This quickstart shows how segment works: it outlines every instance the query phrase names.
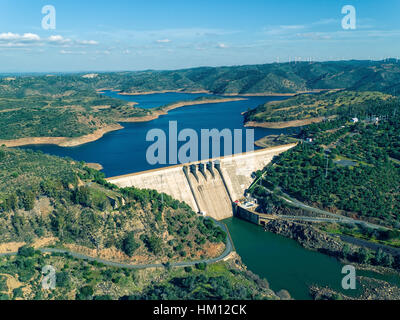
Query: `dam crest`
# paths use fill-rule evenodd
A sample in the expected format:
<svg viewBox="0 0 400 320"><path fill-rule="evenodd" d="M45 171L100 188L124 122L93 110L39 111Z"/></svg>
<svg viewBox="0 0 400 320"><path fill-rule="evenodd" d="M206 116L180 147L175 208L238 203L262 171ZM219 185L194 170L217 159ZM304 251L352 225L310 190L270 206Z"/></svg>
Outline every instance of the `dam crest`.
<svg viewBox="0 0 400 320"><path fill-rule="evenodd" d="M243 198L245 192L250 186L253 181L252 174L257 171L262 169L271 162L274 157L294 147L296 144L290 144L229 156L222 157L169 167L115 177L107 178L107 181L120 187L134 187L142 189L153 189L161 193L167 194L178 200L185 202L196 212L202 212L211 217L217 220L222 220L233 216L233 205L235 201Z"/></svg>

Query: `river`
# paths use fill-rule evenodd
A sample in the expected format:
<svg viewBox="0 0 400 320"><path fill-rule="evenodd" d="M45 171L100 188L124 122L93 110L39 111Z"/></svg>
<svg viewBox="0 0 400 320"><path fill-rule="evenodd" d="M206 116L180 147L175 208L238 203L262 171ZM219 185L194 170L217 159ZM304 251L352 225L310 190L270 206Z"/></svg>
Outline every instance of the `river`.
<svg viewBox="0 0 400 320"><path fill-rule="evenodd" d="M146 160L145 151L151 144L145 138L148 131L157 128L168 131L169 121L177 121L179 129L190 128L198 132L202 129L244 129L242 112L269 101L286 99L283 97L245 97L249 100L214 104L209 104L197 106L188 106L170 111L168 115L162 116L154 121L142 123L123 123L124 129L109 133L100 140L76 147L66 148L49 145L29 146L28 148L63 157L67 156L77 160L99 163L103 165L105 173L108 177L158 168L166 165L150 166ZM341 290L342 266L336 259L322 254L304 249L294 241L265 231L261 228L236 218L232 218L224 221L228 227L238 253L250 270L268 280L273 290L287 289L295 299L309 299L308 286L314 284L330 287L337 290ZM121 96L114 92L106 91L106 95L123 99L132 102L139 102L138 107L149 108L163 105L174 102L194 99L208 94L193 94L171 93L134 96ZM286 130L278 130L258 128L255 131L255 139L259 139L267 135L286 132Z"/></svg>

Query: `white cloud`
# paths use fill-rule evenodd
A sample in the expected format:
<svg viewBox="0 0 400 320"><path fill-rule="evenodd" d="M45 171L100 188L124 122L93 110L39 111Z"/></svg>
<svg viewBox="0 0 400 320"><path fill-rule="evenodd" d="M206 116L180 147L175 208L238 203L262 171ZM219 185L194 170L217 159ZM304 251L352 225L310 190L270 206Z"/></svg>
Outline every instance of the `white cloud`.
<svg viewBox="0 0 400 320"><path fill-rule="evenodd" d="M224 43L220 43L217 45L218 48L225 49L230 47L226 44Z"/></svg>
<svg viewBox="0 0 400 320"><path fill-rule="evenodd" d="M22 35L9 32L7 33L1 33L0 36L0 41L13 41L20 42L35 41L39 41L41 40L39 36L36 34L30 33L26 33Z"/></svg>
<svg viewBox="0 0 400 320"><path fill-rule="evenodd" d="M61 49L60 54L67 55L85 55L88 53L85 51L74 51L66 50L62 50Z"/></svg>
<svg viewBox="0 0 400 320"><path fill-rule="evenodd" d="M85 45L97 45L100 43L94 40L80 40L82 41L77 41L78 44Z"/></svg>
<svg viewBox="0 0 400 320"><path fill-rule="evenodd" d="M99 43L93 40L73 40L69 38L65 38L60 35L53 35L46 38L41 38L39 35L32 33L17 34L17 33L8 32L6 33L0 33L0 46L5 47L12 47L19 48L17 47L40 46L50 45L57 46L70 47L77 46L81 46L98 45Z"/></svg>
<svg viewBox="0 0 400 320"><path fill-rule="evenodd" d="M169 39L160 39L162 40L158 40L155 42L160 43L169 43L172 41Z"/></svg>
<svg viewBox="0 0 400 320"><path fill-rule="evenodd" d="M279 26L268 27L264 29L264 33L268 35L280 35L293 32L294 31L304 29L307 27L303 25L281 25Z"/></svg>

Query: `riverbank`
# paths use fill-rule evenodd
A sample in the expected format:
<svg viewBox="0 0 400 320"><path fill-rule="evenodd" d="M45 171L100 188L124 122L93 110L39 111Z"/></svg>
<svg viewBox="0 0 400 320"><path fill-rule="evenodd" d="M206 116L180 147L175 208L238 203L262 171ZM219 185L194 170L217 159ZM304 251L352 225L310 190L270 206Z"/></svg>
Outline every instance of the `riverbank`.
<svg viewBox="0 0 400 320"><path fill-rule="evenodd" d="M241 101L245 101L245 98L226 98L224 99L210 99L190 101L186 101L174 103L170 105L164 107L158 108L148 115L147 116L139 117L123 118L118 120L118 122L146 122L154 120L158 118L163 115L167 115L169 111L179 108L187 106L202 105L206 104L219 103L232 102Z"/></svg>
<svg viewBox="0 0 400 320"><path fill-rule="evenodd" d="M362 276L357 278L357 280L361 288L362 294L357 297L353 297L346 295L340 293L327 287L312 286L310 289L311 294L315 300L363 300L361 301L370 300L400 300L400 288L389 283L385 281Z"/></svg>
<svg viewBox="0 0 400 320"><path fill-rule="evenodd" d="M212 93L206 90L189 91L181 90L175 91L177 90L164 90L160 91L156 91L136 92L125 92L115 91L120 95L130 96L145 95L157 94L168 93L179 93L198 94L202 94L200 93L208 94L212 94Z"/></svg>
<svg viewBox="0 0 400 320"><path fill-rule="evenodd" d="M60 147L73 147L78 146L99 140L107 133L123 129L125 128L120 123L141 122L148 122L157 119L163 115L167 115L169 111L179 108L187 106L200 105L216 103L220 103L240 101L245 101L247 98L227 98L225 99L210 99L178 102L161 108L153 108L155 109L150 115L139 117L123 118L115 120L119 123L108 125L108 126L101 128L90 134L79 137L70 138L68 137L31 137L8 140L0 140L0 145L4 145L7 147L19 147L33 145L56 145Z"/></svg>
<svg viewBox="0 0 400 320"><path fill-rule="evenodd" d="M293 239L306 249L317 251L331 256L336 258L343 263L350 263L355 266L360 270L366 270L381 274L386 273L393 273L400 276L400 271L394 268L369 263L365 264L361 264L357 262L357 250L360 248L364 248L372 250L372 252L376 252L380 249L395 256L398 254L398 249L385 246L380 246L372 247L373 243L365 241L359 242L350 241L349 237L345 239L339 236L329 234L315 227L312 222L306 222L302 223L284 220L285 219L278 219L268 223L265 227L265 230L277 234ZM393 250L391 252L388 248Z"/></svg>
<svg viewBox="0 0 400 320"><path fill-rule="evenodd" d="M286 135L268 135L256 141L255 144L257 147L264 148L268 148L289 144L297 144L299 141L299 139Z"/></svg>
<svg viewBox="0 0 400 320"><path fill-rule="evenodd" d="M236 96L252 97L275 96L279 96L292 97L301 94L306 94L319 93L327 91L338 91L344 89L318 89L306 91L299 91L292 93L263 92L251 93L216 93L205 90L160 90L156 91L130 92L123 92L119 90L107 88L104 88L95 90L99 93L103 93L106 91L112 91L118 93L119 95L126 96L149 95L153 94L174 93L178 93L201 94L201 93L208 94L217 94L223 96L231 97Z"/></svg>
<svg viewBox="0 0 400 320"><path fill-rule="evenodd" d="M106 134L110 132L119 130L124 128L119 124L112 124L105 127L101 128L90 134L79 137L70 138L68 137L33 137L23 138L11 140L0 140L0 145L4 145L7 147L18 147L30 145L56 145L62 147L73 147L92 142L97 140L101 138Z"/></svg>
<svg viewBox="0 0 400 320"><path fill-rule="evenodd" d="M323 121L325 117L318 117L316 118L312 118L300 120L296 120L281 122L260 122L250 121L245 123L245 127L255 127L273 129L279 129L296 127L300 127L308 125L315 123L319 123Z"/></svg>

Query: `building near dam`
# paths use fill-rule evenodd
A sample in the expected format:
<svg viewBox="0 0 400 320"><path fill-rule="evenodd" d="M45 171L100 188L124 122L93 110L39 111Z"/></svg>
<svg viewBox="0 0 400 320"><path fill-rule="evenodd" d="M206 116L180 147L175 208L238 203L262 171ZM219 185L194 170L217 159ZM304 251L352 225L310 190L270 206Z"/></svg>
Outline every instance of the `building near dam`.
<svg viewBox="0 0 400 320"><path fill-rule="evenodd" d="M143 189L154 189L161 193L167 194L178 200L185 202L196 212L203 213L217 220L222 220L233 216L233 205L235 201L243 198L245 192L253 182L252 174L258 170L262 170L265 166L271 162L274 157L294 147L295 143L246 153L212 159L186 164L109 178L106 180L120 187L135 187Z"/></svg>

